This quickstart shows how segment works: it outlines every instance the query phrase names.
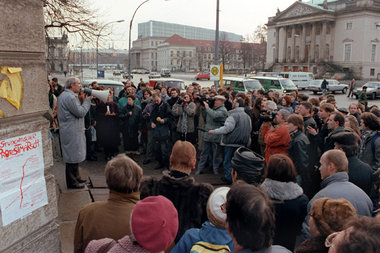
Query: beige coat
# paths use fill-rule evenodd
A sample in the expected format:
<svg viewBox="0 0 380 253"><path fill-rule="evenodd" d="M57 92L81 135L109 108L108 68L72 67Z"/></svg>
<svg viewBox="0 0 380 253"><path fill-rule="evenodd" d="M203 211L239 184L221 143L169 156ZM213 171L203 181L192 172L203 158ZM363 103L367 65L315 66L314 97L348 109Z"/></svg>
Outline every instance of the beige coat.
<svg viewBox="0 0 380 253"><path fill-rule="evenodd" d="M80 210L76 224L74 242L74 253L84 252L86 247L91 240L96 240L104 238L110 238L117 241L127 235L131 235L130 224L130 216L133 208L140 199L140 193L138 192L128 194L120 193L111 190L108 200L104 202L102 201L92 203L87 205Z"/></svg>

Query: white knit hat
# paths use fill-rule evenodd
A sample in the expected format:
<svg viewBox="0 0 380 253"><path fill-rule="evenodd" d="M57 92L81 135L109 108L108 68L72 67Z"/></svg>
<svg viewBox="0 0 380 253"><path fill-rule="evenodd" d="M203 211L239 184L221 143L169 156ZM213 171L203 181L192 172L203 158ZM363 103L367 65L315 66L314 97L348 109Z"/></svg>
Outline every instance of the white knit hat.
<svg viewBox="0 0 380 253"><path fill-rule="evenodd" d="M226 215L222 210L221 206L227 201L227 194L230 189L229 187L222 187L215 189L210 196L208 200L207 207L207 215L210 222L215 226L224 228L224 224L226 220Z"/></svg>

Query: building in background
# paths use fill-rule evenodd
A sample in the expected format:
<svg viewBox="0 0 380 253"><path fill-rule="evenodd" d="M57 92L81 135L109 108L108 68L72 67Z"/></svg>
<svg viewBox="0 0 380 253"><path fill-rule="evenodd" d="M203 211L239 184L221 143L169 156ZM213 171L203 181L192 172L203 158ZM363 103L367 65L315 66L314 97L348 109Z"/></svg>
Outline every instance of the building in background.
<svg viewBox="0 0 380 253"><path fill-rule="evenodd" d="M134 41L131 51L131 64L132 68L143 68L152 71L158 71L162 68L168 68L173 70L188 71L194 71L203 69L207 69L209 65L213 62L214 50L215 30L183 25L154 21L147 22L138 24L138 39ZM239 50L243 37L240 35L220 31L220 43L227 46L223 48L229 47L229 53L235 60L229 60L228 65L229 69L237 69L241 68L239 61Z"/></svg>
<svg viewBox="0 0 380 253"><path fill-rule="evenodd" d="M64 71L68 72L69 68L68 67L68 58L69 54L68 39L67 35L65 33L60 37L47 37L46 40L46 52L47 66L47 70L49 73L54 72L64 72Z"/></svg>
<svg viewBox="0 0 380 253"><path fill-rule="evenodd" d="M297 1L282 12L278 10L276 16L268 18L268 41L266 61L266 67L275 71L311 71L317 76L330 76L337 72L342 72L346 74L346 78L380 79L380 57L379 53L380 39L380 0L314 0L306 2Z"/></svg>

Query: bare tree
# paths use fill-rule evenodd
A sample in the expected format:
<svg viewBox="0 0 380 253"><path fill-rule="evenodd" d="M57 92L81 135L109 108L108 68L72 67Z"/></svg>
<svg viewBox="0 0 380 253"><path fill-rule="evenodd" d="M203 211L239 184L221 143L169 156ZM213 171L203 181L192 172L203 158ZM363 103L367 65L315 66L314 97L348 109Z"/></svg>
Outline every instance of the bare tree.
<svg viewBox="0 0 380 253"><path fill-rule="evenodd" d="M65 31L69 34L75 34L80 36L84 40L90 41L94 41L99 30L100 26L97 20L96 10L91 9L88 4L87 0L42 0L44 8L45 30L46 36L48 37L52 36L57 29L60 29L61 31Z"/></svg>
<svg viewBox="0 0 380 253"><path fill-rule="evenodd" d="M245 70L247 66L250 70L252 67L253 59L254 55L253 48L253 43L250 43L246 38L241 44L240 49L240 54L242 59L243 65L243 69Z"/></svg>
<svg viewBox="0 0 380 253"><path fill-rule="evenodd" d="M267 41L267 29L266 25L258 25L255 30L253 36L254 42L259 43L263 43Z"/></svg>
<svg viewBox="0 0 380 253"><path fill-rule="evenodd" d="M227 42L228 36L226 33L222 33L220 38L219 45L219 53L221 61L222 61L223 67L225 70L227 64L230 62L231 55L233 54L233 50L232 45L228 40Z"/></svg>

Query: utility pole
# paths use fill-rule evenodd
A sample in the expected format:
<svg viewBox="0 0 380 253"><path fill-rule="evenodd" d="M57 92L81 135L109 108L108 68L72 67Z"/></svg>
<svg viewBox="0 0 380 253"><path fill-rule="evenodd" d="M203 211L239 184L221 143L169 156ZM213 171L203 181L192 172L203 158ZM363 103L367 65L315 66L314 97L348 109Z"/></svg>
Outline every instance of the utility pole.
<svg viewBox="0 0 380 253"><path fill-rule="evenodd" d="M219 0L217 0L216 18L216 24L215 41L215 55L214 64L217 65L218 65L219 61Z"/></svg>

